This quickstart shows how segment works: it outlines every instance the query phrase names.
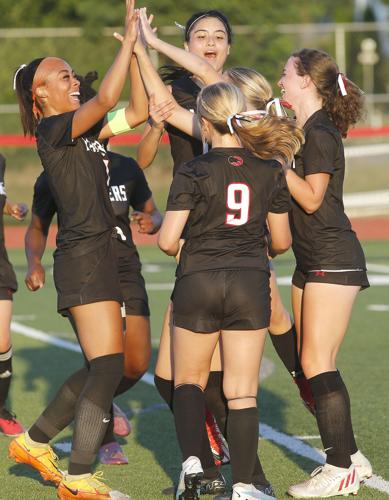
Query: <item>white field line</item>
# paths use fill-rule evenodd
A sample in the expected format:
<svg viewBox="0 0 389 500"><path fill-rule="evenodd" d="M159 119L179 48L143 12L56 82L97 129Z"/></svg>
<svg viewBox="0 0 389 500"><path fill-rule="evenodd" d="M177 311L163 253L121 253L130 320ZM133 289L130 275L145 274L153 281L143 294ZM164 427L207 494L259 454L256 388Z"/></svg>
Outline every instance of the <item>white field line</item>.
<svg viewBox="0 0 389 500"><path fill-rule="evenodd" d="M260 435L264 438L269 440L293 452L293 453L319 463L324 463L325 454L320 450L314 448L295 437L286 434L277 430L266 424L260 424ZM70 351L80 352L79 346L74 343L62 340L56 337L51 337L44 332L30 327L27 327L17 322L12 322L11 327L12 331L37 340L57 346ZM369 487L377 490L389 495L389 482L379 476L374 475L364 483ZM152 374L147 373L140 379L149 385L154 386L154 378Z"/></svg>
<svg viewBox="0 0 389 500"><path fill-rule="evenodd" d="M384 273L389 274L389 267L388 265L378 264L368 263L366 264L368 272L371 271L377 272L380 273Z"/></svg>
<svg viewBox="0 0 389 500"><path fill-rule="evenodd" d="M372 304L368 306L367 305L367 310L375 312L389 312L389 305L381 304Z"/></svg>
<svg viewBox="0 0 389 500"><path fill-rule="evenodd" d="M377 156L389 154L389 144L372 144L374 145L369 145L351 146L345 147L345 158L351 158L365 156Z"/></svg>

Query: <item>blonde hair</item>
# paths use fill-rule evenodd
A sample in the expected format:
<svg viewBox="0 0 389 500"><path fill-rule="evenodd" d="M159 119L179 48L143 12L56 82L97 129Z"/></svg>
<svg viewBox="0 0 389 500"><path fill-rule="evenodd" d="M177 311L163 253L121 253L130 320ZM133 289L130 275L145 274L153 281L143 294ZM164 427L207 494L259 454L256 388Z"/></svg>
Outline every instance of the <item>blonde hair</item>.
<svg viewBox="0 0 389 500"><path fill-rule="evenodd" d="M271 99L273 94L271 86L265 77L252 68L242 67L234 67L226 70L224 73L232 84L239 88L245 97L248 106L254 109L265 109L267 102Z"/></svg>
<svg viewBox="0 0 389 500"><path fill-rule="evenodd" d="M236 133L245 148L249 149L262 159L276 159L284 163L290 163L295 155L299 150L304 141L303 131L297 127L294 121L288 118L281 118L269 115L265 115L260 117L244 115L246 107L246 102L242 92L234 85L223 81L203 88L197 97L197 111L199 118L204 118L209 121L220 134Z"/></svg>

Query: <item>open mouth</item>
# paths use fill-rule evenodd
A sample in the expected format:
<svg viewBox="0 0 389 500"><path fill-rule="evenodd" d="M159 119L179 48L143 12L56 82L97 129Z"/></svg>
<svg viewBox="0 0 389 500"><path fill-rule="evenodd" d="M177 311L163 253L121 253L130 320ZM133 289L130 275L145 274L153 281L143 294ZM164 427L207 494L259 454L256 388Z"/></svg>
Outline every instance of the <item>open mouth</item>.
<svg viewBox="0 0 389 500"><path fill-rule="evenodd" d="M80 102L80 92L76 91L77 92L73 92L69 94L73 101L74 100L76 102Z"/></svg>
<svg viewBox="0 0 389 500"><path fill-rule="evenodd" d="M217 55L215 51L207 51L204 53L204 57L207 59L213 60L216 59Z"/></svg>

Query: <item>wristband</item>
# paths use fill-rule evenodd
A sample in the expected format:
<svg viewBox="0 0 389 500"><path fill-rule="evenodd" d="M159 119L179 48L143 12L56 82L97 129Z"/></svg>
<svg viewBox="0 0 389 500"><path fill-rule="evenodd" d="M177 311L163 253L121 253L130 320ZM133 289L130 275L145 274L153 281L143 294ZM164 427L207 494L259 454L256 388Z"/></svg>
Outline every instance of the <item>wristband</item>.
<svg viewBox="0 0 389 500"><path fill-rule="evenodd" d="M119 110L110 111L107 115L107 122L113 135L118 135L128 131L132 130L131 126L127 122L125 114L125 108L120 108Z"/></svg>

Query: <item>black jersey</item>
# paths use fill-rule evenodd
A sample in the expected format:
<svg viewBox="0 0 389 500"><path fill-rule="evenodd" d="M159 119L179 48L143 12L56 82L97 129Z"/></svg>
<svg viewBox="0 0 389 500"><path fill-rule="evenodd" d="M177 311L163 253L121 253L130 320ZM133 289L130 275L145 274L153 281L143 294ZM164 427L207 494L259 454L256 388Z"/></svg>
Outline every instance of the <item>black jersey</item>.
<svg viewBox="0 0 389 500"><path fill-rule="evenodd" d="M115 216L115 226L120 229L117 233L117 240L123 244L116 248L125 250L126 259L136 253L136 248L133 242L130 226L129 213L130 206L137 209L151 197L152 195L143 172L134 160L116 153L108 152L108 157L110 162L109 183L109 194ZM46 172L45 171L40 174L35 183L32 208L32 212L42 219L51 220L57 210L55 201L49 186ZM59 220L59 227L62 222Z"/></svg>
<svg viewBox="0 0 389 500"><path fill-rule="evenodd" d="M170 142L171 154L174 162L173 169L174 176L178 167L185 162L189 161L203 153L203 146L201 141L192 137L169 124L166 129L168 133ZM201 89L188 75L177 80L172 83L172 94L179 105L195 113L196 111L196 98Z"/></svg>
<svg viewBox="0 0 389 500"><path fill-rule="evenodd" d="M182 166L174 177L167 204L167 210L190 210L187 226L186 241L182 249L177 276L206 270L252 268L260 270L268 270L267 247L265 237L265 224L268 212L281 213L289 212L290 206L290 197L284 174L278 162L262 160L243 148L214 148L209 153L200 156Z"/></svg>
<svg viewBox="0 0 389 500"><path fill-rule="evenodd" d="M344 150L341 136L325 110L321 109L313 114L304 125L305 143L300 153L296 158L295 170L298 176L303 178L307 175L322 173L328 173L331 177L322 203L319 209L312 214L307 214L296 201L292 199L292 210L290 216L290 220L293 239L293 249L296 259L298 268L305 272L324 269L331 270L366 269L363 251L359 242L344 211L343 198L343 185L345 170Z"/></svg>
<svg viewBox="0 0 389 500"><path fill-rule="evenodd" d="M17 289L17 283L15 274L12 266L9 260L5 246L3 213L6 202L6 192L4 183L5 165L5 158L0 154L0 288L7 288L16 291Z"/></svg>
<svg viewBox="0 0 389 500"><path fill-rule="evenodd" d="M61 222L57 236L57 253L70 252L73 256L85 254L97 246L106 242L106 237L112 232L115 222L111 204L109 199L107 183L107 174L109 161L103 144L97 140L99 126L73 140L71 134L74 111L41 119L37 129L37 138L38 152L44 169L47 173L49 185L56 204Z"/></svg>
<svg viewBox="0 0 389 500"><path fill-rule="evenodd" d="M136 252L135 246L133 242L130 226L129 213L130 208L139 209L152 195L143 172L136 162L131 158L112 152L108 152L110 163L110 170L109 174L110 178L109 191L111 201L116 220L115 224L118 230L118 240L124 244L119 247L125 246L124 250L127 258L129 254L129 249L131 249L130 254Z"/></svg>

